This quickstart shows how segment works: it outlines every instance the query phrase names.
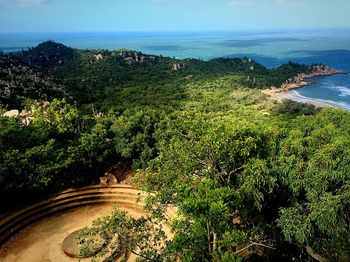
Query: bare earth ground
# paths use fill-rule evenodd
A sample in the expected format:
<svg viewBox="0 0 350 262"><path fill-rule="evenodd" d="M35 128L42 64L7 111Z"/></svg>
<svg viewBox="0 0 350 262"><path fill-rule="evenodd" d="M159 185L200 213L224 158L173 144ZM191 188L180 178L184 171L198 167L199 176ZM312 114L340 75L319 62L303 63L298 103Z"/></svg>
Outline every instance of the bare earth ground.
<svg viewBox="0 0 350 262"><path fill-rule="evenodd" d="M69 258L64 255L61 248L61 244L64 238L70 233L78 229L82 228L91 224L93 220L99 217L110 214L114 204L101 204L99 205L82 207L44 219L28 227L10 239L0 250L0 262L42 262L40 261L64 262L78 261L79 260ZM142 214L129 209L125 209L121 206L131 217L140 217ZM130 257L127 261L134 261L136 257Z"/></svg>

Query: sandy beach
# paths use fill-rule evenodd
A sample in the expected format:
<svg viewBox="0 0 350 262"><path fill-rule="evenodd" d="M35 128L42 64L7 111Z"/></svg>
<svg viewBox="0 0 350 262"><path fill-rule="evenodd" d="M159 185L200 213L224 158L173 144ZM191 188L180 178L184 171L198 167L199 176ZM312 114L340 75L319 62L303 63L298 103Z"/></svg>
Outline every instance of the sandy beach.
<svg viewBox="0 0 350 262"><path fill-rule="evenodd" d="M312 104L318 107L325 107L329 106L332 107L336 107L350 112L350 108L347 104L323 99L318 99L303 96L296 90L312 84L313 83L308 79L315 77L322 77L334 75L339 74L348 74L348 72L338 71L329 67L325 66L319 66L315 67L315 71L309 74L300 74L295 77L292 81L288 81L283 84L279 88L273 87L269 89L261 90L264 94L268 94L270 98L274 100L281 101L285 99L289 99L298 102Z"/></svg>
<svg viewBox="0 0 350 262"><path fill-rule="evenodd" d="M342 109L348 111L350 111L350 107L344 103L341 103L328 100L319 99L311 98L300 95L298 91L296 90L292 90L283 92L277 93L273 94L275 95L270 95L271 98L278 101L281 101L285 99L289 99L297 102L304 103L312 104L318 107L334 107Z"/></svg>

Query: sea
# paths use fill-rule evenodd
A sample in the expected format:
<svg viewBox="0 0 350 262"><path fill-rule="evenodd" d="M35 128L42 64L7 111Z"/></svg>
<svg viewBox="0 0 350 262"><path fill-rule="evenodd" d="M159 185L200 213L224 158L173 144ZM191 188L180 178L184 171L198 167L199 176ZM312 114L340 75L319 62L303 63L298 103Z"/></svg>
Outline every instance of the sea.
<svg viewBox="0 0 350 262"><path fill-rule="evenodd" d="M114 50L124 48L141 51L145 53L181 58L193 58L208 60L220 57L249 57L269 68L273 68L289 61L307 64L324 64L339 70L350 71L350 29L330 29L326 30L280 31L234 31L196 32L91 32L47 33L0 33L0 50L7 52L21 51L47 40L53 40L75 48L86 49L105 49ZM322 101L334 105L338 105L342 108L350 110L350 75L336 75L327 77L320 77L312 79L313 84L294 91L294 97Z"/></svg>

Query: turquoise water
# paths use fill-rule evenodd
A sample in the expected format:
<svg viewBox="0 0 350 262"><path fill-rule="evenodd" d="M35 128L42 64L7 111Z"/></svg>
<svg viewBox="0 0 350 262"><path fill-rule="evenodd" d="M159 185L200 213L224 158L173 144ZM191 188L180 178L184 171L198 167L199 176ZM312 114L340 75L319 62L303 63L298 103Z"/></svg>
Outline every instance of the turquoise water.
<svg viewBox="0 0 350 262"><path fill-rule="evenodd" d="M330 77L318 78L313 78L309 80L315 82L315 84L296 90L297 94L302 96L316 99L327 102L328 101L335 102L341 107L350 110L350 75L335 75Z"/></svg>
<svg viewBox="0 0 350 262"><path fill-rule="evenodd" d="M271 68L288 61L293 61L307 64L322 63L340 70L350 70L350 29L348 30L289 32L180 32L158 33L153 32L113 33L50 33L0 34L0 50L7 52L22 50L49 39L57 41L73 47L87 49L93 48L114 49L125 48L137 50L148 53L181 58L197 58L207 60L221 56L232 57L248 56ZM350 108L350 75L338 75L329 77L312 79L318 83L298 90L299 94L306 97L327 100L342 103Z"/></svg>

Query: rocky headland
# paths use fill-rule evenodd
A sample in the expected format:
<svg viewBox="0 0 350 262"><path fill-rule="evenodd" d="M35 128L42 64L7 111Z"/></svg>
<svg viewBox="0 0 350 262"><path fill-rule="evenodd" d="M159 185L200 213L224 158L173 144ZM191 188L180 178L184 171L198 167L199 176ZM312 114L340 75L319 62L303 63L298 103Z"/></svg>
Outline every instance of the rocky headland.
<svg viewBox="0 0 350 262"><path fill-rule="evenodd" d="M301 88L315 83L309 80L312 78L317 77L321 77L330 76L338 74L348 74L348 72L342 71L337 70L328 66L322 65L316 65L318 66L314 66L310 67L310 72L306 73L302 73L297 75L293 78L289 79L285 82L279 87L272 87L268 89L262 90L262 92L274 98L277 94Z"/></svg>

